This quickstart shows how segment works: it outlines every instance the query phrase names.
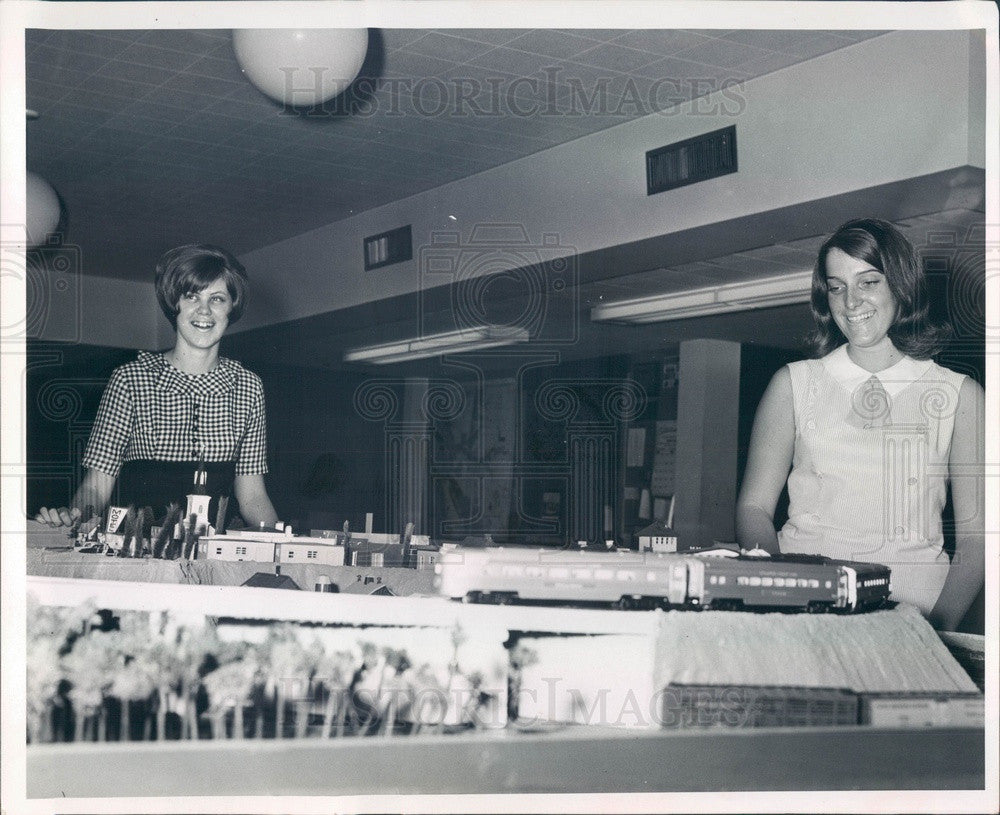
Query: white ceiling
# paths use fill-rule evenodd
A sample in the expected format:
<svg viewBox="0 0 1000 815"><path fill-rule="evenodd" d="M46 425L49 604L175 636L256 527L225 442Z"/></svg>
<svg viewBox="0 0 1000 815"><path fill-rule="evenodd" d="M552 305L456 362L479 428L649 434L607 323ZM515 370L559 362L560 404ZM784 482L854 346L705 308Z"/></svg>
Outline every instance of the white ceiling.
<svg viewBox="0 0 1000 815"><path fill-rule="evenodd" d="M81 247L84 274L148 280L155 259L170 246L195 241L217 243L242 253L621 123L732 80L747 80L880 34L876 31L443 29L371 29L368 59L361 73L374 81L346 97L355 107L345 115L343 102L326 116L289 115L249 84L236 64L228 30L27 31L26 44L26 102L40 117L27 123L27 167L52 183L64 200L69 219L66 240ZM769 267L799 260L794 245L740 258L739 263ZM588 112L573 87L602 102ZM680 273L724 273L725 260L715 268L679 269ZM485 89L461 101L454 87Z"/></svg>

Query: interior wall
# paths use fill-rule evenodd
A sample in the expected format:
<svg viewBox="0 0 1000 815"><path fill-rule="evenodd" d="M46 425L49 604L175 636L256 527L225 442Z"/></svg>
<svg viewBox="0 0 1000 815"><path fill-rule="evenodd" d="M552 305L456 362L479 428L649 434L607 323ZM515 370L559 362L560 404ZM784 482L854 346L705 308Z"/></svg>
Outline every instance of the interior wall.
<svg viewBox="0 0 1000 815"><path fill-rule="evenodd" d="M74 246L44 248L41 263L28 271L32 283L28 287L26 308L28 337L42 341L78 343L91 346L153 350L168 346L173 340L172 328L160 311L152 282L153 272L151 266L148 283L82 274L84 260Z"/></svg>
<svg viewBox="0 0 1000 815"><path fill-rule="evenodd" d="M974 30L969 33L969 114L968 119L969 163L979 167L985 167L986 111L987 84L985 50L985 30Z"/></svg>
<svg viewBox="0 0 1000 815"><path fill-rule="evenodd" d="M423 261L449 232L462 248L475 248L476 225L506 222L523 227L524 243L500 244L515 267L526 251L552 254L588 251L959 166L985 164L978 140L969 135L980 127L981 111L970 105L970 34L966 31L906 31L886 34L679 106L668 114L652 114L249 253L243 258L262 293L251 306L239 330L285 321L449 282L450 277L497 270L497 263L460 266L453 274L432 273ZM645 193L644 155L647 150L736 123L740 172L651 197ZM409 223L413 226L414 259L370 274L363 270L361 238ZM761 245L781 237L762 234Z"/></svg>

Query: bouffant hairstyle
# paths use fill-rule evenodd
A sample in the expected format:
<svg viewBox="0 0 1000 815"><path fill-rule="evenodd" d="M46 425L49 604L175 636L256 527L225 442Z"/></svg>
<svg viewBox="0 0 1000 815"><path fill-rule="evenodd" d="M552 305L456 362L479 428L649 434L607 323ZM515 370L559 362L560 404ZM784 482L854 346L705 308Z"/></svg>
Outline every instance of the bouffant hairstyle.
<svg viewBox="0 0 1000 815"><path fill-rule="evenodd" d="M175 328L179 301L186 294L200 291L222 277L232 300L232 310L229 315L229 322L234 323L242 316L248 295L248 278L245 268L231 253L219 247L206 244L189 244L169 250L161 257L156 266L155 285L158 302L164 314Z"/></svg>
<svg viewBox="0 0 1000 815"><path fill-rule="evenodd" d="M815 327L809 341L817 358L825 355L847 341L831 315L828 298L826 260L831 249L837 248L851 257L869 264L884 275L896 305L896 316L887 334L896 348L915 359L927 359L939 352L950 335L950 326L931 320L926 281L922 265L912 243L892 224L881 220L865 218L846 222L820 247L812 278L811 307Z"/></svg>

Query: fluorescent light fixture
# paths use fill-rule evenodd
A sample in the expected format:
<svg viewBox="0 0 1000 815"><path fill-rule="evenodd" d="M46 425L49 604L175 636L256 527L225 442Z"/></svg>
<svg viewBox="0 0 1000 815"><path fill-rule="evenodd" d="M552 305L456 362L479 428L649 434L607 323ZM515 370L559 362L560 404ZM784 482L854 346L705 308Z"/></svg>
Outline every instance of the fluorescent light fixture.
<svg viewBox="0 0 1000 815"><path fill-rule="evenodd" d="M810 300L812 275L810 271L757 279L737 283L619 301L598 305L591 310L592 321L616 321L638 323L665 321L806 302Z"/></svg>
<svg viewBox="0 0 1000 815"><path fill-rule="evenodd" d="M356 348L345 352L344 360L348 362L366 362L374 364L386 364L414 360L441 355L493 348L527 341L529 337L528 329L509 327L488 327L484 326L441 333L412 339Z"/></svg>

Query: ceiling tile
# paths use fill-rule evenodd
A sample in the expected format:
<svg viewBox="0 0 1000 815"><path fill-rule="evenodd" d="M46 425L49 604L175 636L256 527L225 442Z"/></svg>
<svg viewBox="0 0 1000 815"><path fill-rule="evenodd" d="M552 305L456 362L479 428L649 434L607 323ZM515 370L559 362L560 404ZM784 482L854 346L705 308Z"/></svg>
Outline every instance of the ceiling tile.
<svg viewBox="0 0 1000 815"><path fill-rule="evenodd" d="M160 85L160 91L172 91L176 90L220 98L224 98L235 89L235 83L229 80L183 73L175 75Z"/></svg>
<svg viewBox="0 0 1000 815"><path fill-rule="evenodd" d="M34 28L25 28L25 46L27 52L44 43L53 32L51 30Z"/></svg>
<svg viewBox="0 0 1000 815"><path fill-rule="evenodd" d="M434 77L454 67L455 62L424 55L420 55L401 50L386 54L383 76L388 77L400 77L410 80L406 85L411 88L421 80Z"/></svg>
<svg viewBox="0 0 1000 815"><path fill-rule="evenodd" d="M564 29L553 29L555 30L564 31L580 37L590 39L596 42L605 42L613 40L623 32L621 30L607 29L562 28Z"/></svg>
<svg viewBox="0 0 1000 815"><path fill-rule="evenodd" d="M45 40L46 45L55 48L65 49L74 53L85 54L108 59L113 57L124 49L127 44L121 40L111 38L98 31L70 30L54 30L49 32Z"/></svg>
<svg viewBox="0 0 1000 815"><path fill-rule="evenodd" d="M764 49L754 47L722 39L715 39L691 48L683 50L677 53L677 57L695 59L701 63L726 68L730 68L757 58L767 56L768 52Z"/></svg>
<svg viewBox="0 0 1000 815"><path fill-rule="evenodd" d="M647 51L655 54L661 57L673 54L678 51L697 46L711 39L708 35L689 30L673 29L642 29L627 31L616 36L612 41L616 44Z"/></svg>
<svg viewBox="0 0 1000 815"><path fill-rule="evenodd" d="M209 30L159 29L147 31L140 40L160 48L167 48L182 53L201 56L220 52L227 48L231 54L231 35L229 29Z"/></svg>
<svg viewBox="0 0 1000 815"><path fill-rule="evenodd" d="M123 113L119 113L106 120L101 129L106 132L109 141L122 138L120 131L127 131L140 134L156 135L163 134L165 130L164 121L131 115Z"/></svg>
<svg viewBox="0 0 1000 815"><path fill-rule="evenodd" d="M39 46L26 56L26 69L42 79L47 79L47 76L58 74L61 78L57 80L51 79L47 81L57 81L69 84L92 73L107 61L106 57L80 53L55 48L46 44ZM68 71L68 76L63 74Z"/></svg>
<svg viewBox="0 0 1000 815"><path fill-rule="evenodd" d="M172 105L162 104L159 93L154 93L144 98L134 100L119 112L124 115L134 115L162 121L166 125L173 125L186 120L192 115L192 111L185 110Z"/></svg>
<svg viewBox="0 0 1000 815"><path fill-rule="evenodd" d="M787 54L773 53L760 59L752 60L728 71L734 79L746 79L759 77L792 65L798 61L796 57Z"/></svg>
<svg viewBox="0 0 1000 815"><path fill-rule="evenodd" d="M217 57L202 57L196 60L185 69L186 73L194 75L211 77L249 84L249 80L244 75L233 55L224 55Z"/></svg>
<svg viewBox="0 0 1000 815"><path fill-rule="evenodd" d="M470 64L493 70L515 75L523 75L534 74L553 64L553 60L545 55L530 54L507 47L498 47L470 61Z"/></svg>
<svg viewBox="0 0 1000 815"><path fill-rule="evenodd" d="M29 123L29 137L26 142L26 146L30 152L33 146L42 147L36 152L41 157L77 143L88 131L81 128L74 128L71 121L51 117L47 117L43 127L41 119Z"/></svg>
<svg viewBox="0 0 1000 815"><path fill-rule="evenodd" d="M514 49L544 56L554 59L563 59L570 58L579 53L594 48L595 41L571 33L541 29L527 31L509 42L507 46Z"/></svg>
<svg viewBox="0 0 1000 815"><path fill-rule="evenodd" d="M55 113L65 118L77 119L84 123L89 122L101 123L107 115L120 112L131 103L132 99L127 97L116 97L88 91L84 92L75 91L62 101L55 104L51 109Z"/></svg>
<svg viewBox="0 0 1000 815"><path fill-rule="evenodd" d="M492 45L437 32L431 32L403 48L407 52L461 63L479 56L492 49Z"/></svg>
<svg viewBox="0 0 1000 815"><path fill-rule="evenodd" d="M154 86L130 81L116 76L99 76L94 74L84 78L72 91L72 95L79 104L93 104L90 100L91 95L96 96L99 105L101 97L114 97L119 100L132 100L145 97Z"/></svg>
<svg viewBox="0 0 1000 815"><path fill-rule="evenodd" d="M116 59L112 59L105 63L96 70L93 76L95 81L106 80L112 81L119 80L154 86L162 83L176 75L176 71L168 68L145 65Z"/></svg>
<svg viewBox="0 0 1000 815"><path fill-rule="evenodd" d="M834 34L824 32L810 38L805 38L788 51L799 58L810 58L831 52L853 42Z"/></svg>
<svg viewBox="0 0 1000 815"><path fill-rule="evenodd" d="M669 57L662 60L652 63L637 71L639 75L659 82L662 86L666 85L677 91L679 95L684 95L699 79L712 78L720 70L718 66L714 66L674 57Z"/></svg>
<svg viewBox="0 0 1000 815"><path fill-rule="evenodd" d="M528 29L484 29L438 29L443 33L447 33L451 35L489 44L498 45L506 44L526 31Z"/></svg>
<svg viewBox="0 0 1000 815"><path fill-rule="evenodd" d="M578 54L573 58L573 62L591 65L601 69L613 70L625 73L637 70L652 62L657 61L659 57L648 52L626 47L612 43L605 43L587 51Z"/></svg>
<svg viewBox="0 0 1000 815"><path fill-rule="evenodd" d="M858 42L891 33L890 31L882 30L836 30L829 32L844 39Z"/></svg>
<svg viewBox="0 0 1000 815"><path fill-rule="evenodd" d="M220 99L213 99L210 108L213 115L224 116L251 122L259 121L265 115L271 115L271 111L262 111L258 102L250 103L229 97ZM239 126L235 123L227 123L231 126Z"/></svg>
<svg viewBox="0 0 1000 815"><path fill-rule="evenodd" d="M379 29L384 49L388 51L394 50L405 46L418 40L428 35L429 31L425 29Z"/></svg>
<svg viewBox="0 0 1000 815"><path fill-rule="evenodd" d="M123 50L115 57L119 60L132 62L141 65L146 65L174 70L182 70L195 61L201 55L180 54L174 50L145 43L133 43ZM161 38L156 38L155 42L161 42ZM154 32L158 34L163 32Z"/></svg>
<svg viewBox="0 0 1000 815"><path fill-rule="evenodd" d="M160 87L156 89L155 97L156 103L175 107L182 111L198 111L203 110L210 106L214 101L212 97L187 91Z"/></svg>
<svg viewBox="0 0 1000 815"><path fill-rule="evenodd" d="M724 35L723 39L742 44L778 52L790 53L794 54L796 46L802 42L815 36L817 32L808 30L763 30L742 30L730 32Z"/></svg>
<svg viewBox="0 0 1000 815"><path fill-rule="evenodd" d="M26 100L29 106L38 100L53 101L57 101L65 96L69 91L65 86L51 83L40 80L31 75L26 78Z"/></svg>

